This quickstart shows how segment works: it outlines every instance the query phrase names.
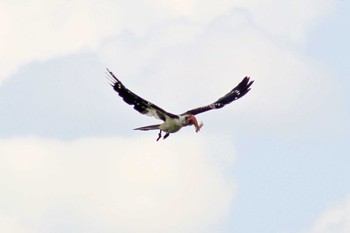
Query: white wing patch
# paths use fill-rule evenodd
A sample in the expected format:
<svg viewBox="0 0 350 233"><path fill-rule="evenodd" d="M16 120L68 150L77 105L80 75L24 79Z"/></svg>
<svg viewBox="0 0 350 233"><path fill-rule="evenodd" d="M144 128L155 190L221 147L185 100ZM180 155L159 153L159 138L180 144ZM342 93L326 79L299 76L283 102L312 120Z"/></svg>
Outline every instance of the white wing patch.
<svg viewBox="0 0 350 233"><path fill-rule="evenodd" d="M152 108L148 108L147 111L148 112L143 113L148 116L158 118L156 119L161 119L158 114L156 109Z"/></svg>

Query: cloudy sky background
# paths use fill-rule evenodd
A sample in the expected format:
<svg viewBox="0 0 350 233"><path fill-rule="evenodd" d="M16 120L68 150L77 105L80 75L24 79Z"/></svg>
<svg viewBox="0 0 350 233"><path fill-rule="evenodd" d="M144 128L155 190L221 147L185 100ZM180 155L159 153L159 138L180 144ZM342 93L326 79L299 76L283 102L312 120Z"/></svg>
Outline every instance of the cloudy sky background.
<svg viewBox="0 0 350 233"><path fill-rule="evenodd" d="M350 178L349 163L350 97L347 90L350 85L349 2L340 0L199 1L195 0L105 1L6 1L0 1L0 107L0 231L12 233L82 232L159 233L164 232L175 233L237 232L242 233L350 233ZM108 84L105 73L106 66L112 70L130 89L171 112L177 113L212 102L232 88L246 75L255 80L250 93L235 103L222 109L197 116L204 124L202 131L196 135L193 128L187 128L163 141L156 142L157 132L134 132L133 128L158 122L154 119L142 116L121 101Z"/></svg>

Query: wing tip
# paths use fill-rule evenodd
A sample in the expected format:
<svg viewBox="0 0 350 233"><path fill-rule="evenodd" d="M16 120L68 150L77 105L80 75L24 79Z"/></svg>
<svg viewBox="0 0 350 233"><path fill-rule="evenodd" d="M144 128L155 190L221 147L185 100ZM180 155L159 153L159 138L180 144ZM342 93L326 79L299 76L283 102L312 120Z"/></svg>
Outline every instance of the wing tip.
<svg viewBox="0 0 350 233"><path fill-rule="evenodd" d="M114 73L107 68L106 67L107 72L108 73L106 73L108 77L113 79L117 82L120 82L114 74Z"/></svg>
<svg viewBox="0 0 350 233"><path fill-rule="evenodd" d="M244 84L241 86L245 86L248 90L249 88L248 92L249 91L251 86L254 82L256 80L252 80L251 81L250 76L245 76L241 83Z"/></svg>

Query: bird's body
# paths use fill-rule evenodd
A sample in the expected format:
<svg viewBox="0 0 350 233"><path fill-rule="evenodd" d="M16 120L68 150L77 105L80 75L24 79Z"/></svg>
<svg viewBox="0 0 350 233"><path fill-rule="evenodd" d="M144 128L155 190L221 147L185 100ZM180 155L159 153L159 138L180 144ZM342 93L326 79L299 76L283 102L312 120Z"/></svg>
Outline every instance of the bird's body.
<svg viewBox="0 0 350 233"><path fill-rule="evenodd" d="M167 118L165 122L160 125L159 128L161 130L168 133L173 133L177 132L183 127L183 123L185 120L183 116L179 118Z"/></svg>
<svg viewBox="0 0 350 233"><path fill-rule="evenodd" d="M245 77L237 86L224 96L220 98L212 104L205 106L193 109L179 115L170 113L166 111L154 104L146 100L135 94L126 88L116 77L112 72L107 69L110 78L112 82L112 87L123 99L127 103L134 106L134 109L141 113L146 115L151 116L164 121L162 124L153 125L137 128L134 130L141 130L145 131L152 130L160 130L159 132L157 142L162 136L162 132L165 132L164 139L168 137L170 133L174 133L178 132L181 128L187 126L194 125L196 132L199 132L204 123L198 124L197 120L195 116L196 115L210 110L222 108L224 106L240 98L246 94L250 89L250 87L254 81L249 81L249 77Z"/></svg>

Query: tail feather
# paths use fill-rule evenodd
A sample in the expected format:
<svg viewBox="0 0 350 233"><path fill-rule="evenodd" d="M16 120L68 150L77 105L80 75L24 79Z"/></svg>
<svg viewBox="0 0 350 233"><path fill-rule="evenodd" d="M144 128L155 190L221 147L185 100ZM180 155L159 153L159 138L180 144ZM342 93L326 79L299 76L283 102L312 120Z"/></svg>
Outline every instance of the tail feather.
<svg viewBox="0 0 350 233"><path fill-rule="evenodd" d="M158 130L160 125L161 124L156 124L158 125L154 125L146 126L133 129L136 130L140 130L144 131L153 130Z"/></svg>

